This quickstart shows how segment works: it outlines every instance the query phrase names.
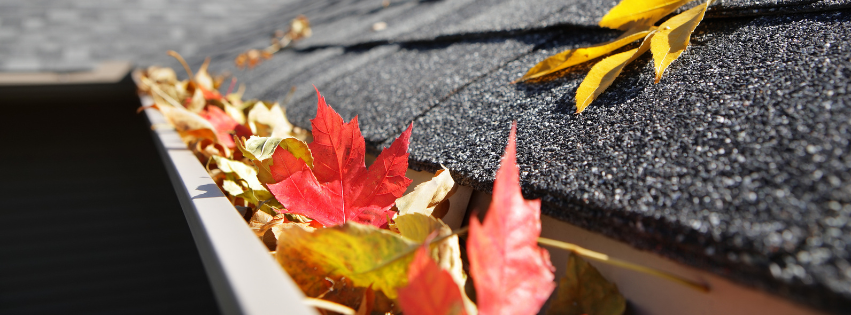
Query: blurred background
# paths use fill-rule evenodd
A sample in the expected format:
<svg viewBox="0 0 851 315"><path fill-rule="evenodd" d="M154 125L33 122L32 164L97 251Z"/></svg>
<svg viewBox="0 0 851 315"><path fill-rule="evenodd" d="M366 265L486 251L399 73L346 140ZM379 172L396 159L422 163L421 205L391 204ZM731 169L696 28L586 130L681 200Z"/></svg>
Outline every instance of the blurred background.
<svg viewBox="0 0 851 315"><path fill-rule="evenodd" d="M219 311L194 243L168 176L154 145L144 116L135 112L140 105L134 85L127 75L131 67L174 62L165 52L172 49L186 56L198 53L200 43L224 39L231 30L255 22L288 5L286 0L205 1L126 0L106 1L0 0L0 105L3 109L0 133L4 148L0 150L0 172L6 176L0 183L0 314L149 314L153 312L215 314Z"/></svg>

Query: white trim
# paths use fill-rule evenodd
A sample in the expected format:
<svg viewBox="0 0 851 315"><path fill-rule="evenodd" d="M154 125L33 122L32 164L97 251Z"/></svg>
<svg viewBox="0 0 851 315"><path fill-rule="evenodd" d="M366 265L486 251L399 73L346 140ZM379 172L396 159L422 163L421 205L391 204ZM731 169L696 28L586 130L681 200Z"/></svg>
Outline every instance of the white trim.
<svg viewBox="0 0 851 315"><path fill-rule="evenodd" d="M127 75L133 66L130 62L122 61L107 61L99 64L96 68L89 71L69 72L65 73L51 72L0 72L0 86L35 85L53 85L76 84L111 83L117 83Z"/></svg>
<svg viewBox="0 0 851 315"><path fill-rule="evenodd" d="M737 284L714 274L678 263L650 252L638 250L624 243L555 219L547 216L542 216L542 237L550 238L572 243L588 249L604 253L612 257L665 271L692 280L708 284L711 292L706 293L660 278L588 260L606 279L617 284L619 289L633 309L633 314L640 315L648 314L659 315L703 314L750 315L764 314L769 315L814 315L823 313L764 292ZM568 253L562 250L548 248L553 264L557 268L556 281L562 277L567 263Z"/></svg>

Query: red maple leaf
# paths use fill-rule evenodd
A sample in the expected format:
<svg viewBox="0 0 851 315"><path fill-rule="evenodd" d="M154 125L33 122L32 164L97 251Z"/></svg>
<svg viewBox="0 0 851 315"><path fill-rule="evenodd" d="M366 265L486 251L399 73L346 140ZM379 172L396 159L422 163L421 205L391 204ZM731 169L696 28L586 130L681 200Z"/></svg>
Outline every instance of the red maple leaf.
<svg viewBox="0 0 851 315"><path fill-rule="evenodd" d="M458 286L448 272L442 269L430 258L427 250L429 245L425 245L418 250L408 269L408 285L398 290L399 295L398 301L405 315L445 315L449 314L466 315L463 299Z"/></svg>
<svg viewBox="0 0 851 315"><path fill-rule="evenodd" d="M226 146L231 149L235 148L235 144L233 140L233 135L240 137L250 137L252 134L248 128L240 124L218 107L212 105L208 105L198 114L202 117L210 122L216 130L218 140L221 144Z"/></svg>
<svg viewBox="0 0 851 315"><path fill-rule="evenodd" d="M470 222L468 242L468 253L470 264L470 272L474 282L480 315L501 314L536 314L555 287L553 269L547 250L537 246L537 239L541 232L540 209L540 200L524 200L519 185L519 170L516 164L516 151L515 146L516 122L512 126L508 144L494 183L493 198L483 224L474 216Z"/></svg>
<svg viewBox="0 0 851 315"><path fill-rule="evenodd" d="M377 226L385 226L394 213L390 208L412 181L405 176L408 163L408 147L412 124L386 149L382 152L368 170L365 166L365 142L360 132L356 117L347 123L328 105L317 89L318 107L316 118L311 120L314 141L308 145L314 159L314 169L310 169L303 160L295 158L288 150L276 150L270 170L276 183L268 185L270 192L284 205L288 212L307 216L326 226L337 225L349 221Z"/></svg>

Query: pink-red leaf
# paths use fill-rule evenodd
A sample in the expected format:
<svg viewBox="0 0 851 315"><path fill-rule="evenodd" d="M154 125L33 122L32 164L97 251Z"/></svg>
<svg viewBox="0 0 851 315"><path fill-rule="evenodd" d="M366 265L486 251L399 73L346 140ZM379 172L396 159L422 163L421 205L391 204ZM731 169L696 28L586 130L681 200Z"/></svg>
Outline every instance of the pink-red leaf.
<svg viewBox="0 0 851 315"><path fill-rule="evenodd" d="M511 130L507 147L495 180L492 201L483 224L475 216L471 219L468 242L468 254L470 262L470 271L476 291L480 315L501 314L536 314L555 288L553 268L547 251L537 246L537 239L541 232L540 209L540 200L524 200L519 187L519 170L516 164L515 133L516 135L516 123Z"/></svg>
<svg viewBox="0 0 851 315"><path fill-rule="evenodd" d="M240 137L250 137L252 134L248 128L240 124L218 107L212 105L208 105L198 114L210 122L216 130L219 142L231 149L235 149L235 144L233 140L233 135Z"/></svg>
<svg viewBox="0 0 851 315"><path fill-rule="evenodd" d="M408 269L408 285L398 290L399 294L398 301L405 315L447 315L452 314L465 315L464 302L459 288L447 270L443 270L429 257L427 245L418 250Z"/></svg>
<svg viewBox="0 0 851 315"><path fill-rule="evenodd" d="M273 165L269 168L276 182L269 185L270 190L289 212L307 216L326 226L341 224L350 221L383 227L393 215L391 207L397 198L401 197L411 180L404 176L407 169L408 154L407 150L412 129L412 124L393 142L391 146L383 151L369 169L364 166L365 143L357 124L357 118L347 123L327 104L317 90L318 100L317 116L312 122L314 141L308 145L314 158L314 168L310 168L302 161L295 158L287 150L277 150L273 156Z"/></svg>

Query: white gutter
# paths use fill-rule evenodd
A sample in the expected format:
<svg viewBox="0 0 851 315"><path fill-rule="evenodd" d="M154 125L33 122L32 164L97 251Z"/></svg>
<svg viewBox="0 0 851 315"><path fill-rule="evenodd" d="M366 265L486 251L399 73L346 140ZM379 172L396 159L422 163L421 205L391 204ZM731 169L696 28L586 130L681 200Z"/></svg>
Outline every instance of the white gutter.
<svg viewBox="0 0 851 315"><path fill-rule="evenodd" d="M267 249L251 231L242 217L234 208L190 150L184 144L175 130L169 126L162 115L156 110L146 108L145 113L150 121L158 148L187 220L221 311L225 314L276 314L313 315L318 313L304 304L304 295L269 253ZM153 105L151 97L141 96L142 105Z"/></svg>

